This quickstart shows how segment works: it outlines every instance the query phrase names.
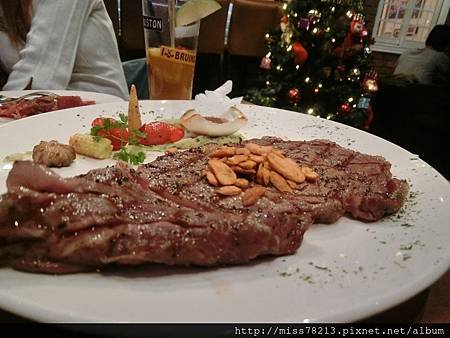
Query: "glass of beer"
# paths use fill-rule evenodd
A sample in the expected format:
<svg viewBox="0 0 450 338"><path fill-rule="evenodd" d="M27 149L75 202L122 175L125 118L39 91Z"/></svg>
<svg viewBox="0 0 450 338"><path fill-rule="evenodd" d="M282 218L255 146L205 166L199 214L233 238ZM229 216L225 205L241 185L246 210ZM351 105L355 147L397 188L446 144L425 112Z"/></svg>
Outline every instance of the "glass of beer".
<svg viewBox="0 0 450 338"><path fill-rule="evenodd" d="M145 35L148 78L150 99L157 100L190 100L192 97L192 89L200 24L199 20L187 26L176 26L175 14L177 9L187 1L175 0L142 0L143 10L143 19Z"/></svg>

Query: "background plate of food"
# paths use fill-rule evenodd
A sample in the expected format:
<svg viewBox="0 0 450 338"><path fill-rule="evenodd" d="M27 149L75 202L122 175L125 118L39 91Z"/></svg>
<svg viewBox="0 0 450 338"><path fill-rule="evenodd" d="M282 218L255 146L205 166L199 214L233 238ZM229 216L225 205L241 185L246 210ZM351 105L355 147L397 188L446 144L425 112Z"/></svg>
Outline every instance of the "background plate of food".
<svg viewBox="0 0 450 338"><path fill-rule="evenodd" d="M371 316L403 302L429 286L448 270L450 259L448 241L450 233L449 185L445 178L418 157L393 144L362 131L327 120L287 111L250 105L236 106L248 122L229 141L256 138L251 145L235 145L232 150L222 148L212 164L210 158L203 159L204 150L179 150L225 139L199 138L185 130L183 135L173 129L162 141L160 132L152 133L155 121L164 121L175 128L181 128L180 116L193 108L193 101L144 101L140 103L141 123L153 126L134 132L130 127L127 133L159 147L133 145L145 153L137 162L150 162L158 156L169 150L169 154L146 167L134 167L128 178L109 184L119 194L144 170L149 176L141 176L132 209L136 210L145 205L137 200L148 197L142 187L148 185L163 198L151 208L174 203L181 209L193 206L175 198L171 191L178 188L181 200L187 190L200 186L208 197L223 187L212 186L216 177L224 186L233 174L221 171L221 163L229 165L237 158L227 158L226 151L245 156L255 161L274 152L269 168L275 177L264 187L265 193L246 207L252 210L252 217L269 218L278 213L280 204L287 208L281 213L290 217L271 223L271 230L282 230L298 216L288 207L301 196L299 187L307 190L321 183L338 182L326 171L337 169L342 182L360 182L357 194L366 191L369 196L380 181L408 186L404 204L398 211L383 208L381 216L369 213L364 215L350 209L336 217L326 218L324 208L319 214L331 225L320 221L310 224L309 211L302 213L307 219L298 220L298 225L309 224L296 239L298 245L305 230L301 245L276 254L254 259L245 245L258 246L256 237L246 238L238 250L252 260L241 264L214 264L222 262L237 263L240 257L221 255L219 246L203 247L202 257L211 260L213 266L172 266L164 264L134 265L133 253L116 261L123 264L95 267L89 271L77 270L78 265L64 265L68 270L58 270L62 265L42 265L38 258L61 249L61 243L57 242L39 252L35 262L14 260L26 251L9 246L6 236L20 236L23 219L35 223L37 239L48 228L27 213L31 204L49 198L72 198L82 190L67 194L70 188L79 189L82 178L64 180L26 162L20 162L9 181L10 195L3 195L0 208L1 257L4 265L0 270L0 307L7 311L41 322L322 322L352 322ZM98 138L101 130L111 132L111 125L120 127L128 123L126 116L129 106L127 101L77 108L30 117L0 127L1 158L0 192L5 194L7 178L15 159L29 159L34 146L45 140L68 144L71 137L82 132ZM109 152L110 158L94 159L80 154L66 167L54 169L57 174L68 177L85 173L89 170L115 164L114 154L132 152L127 148ZM284 164L296 173L292 159L303 165L308 162L319 178L294 182L291 188L278 184L285 172L277 166ZM242 210L244 192L237 192L235 182L232 194L215 195L208 200L220 204L220 208L205 208L204 214L208 215L224 208ZM16 225L11 215L15 214L13 203L6 210L14 189L19 188L34 202L26 204ZM203 261L196 256L168 255L160 259L161 263L178 264ZM85 263L95 256L96 240L102 241L105 235L99 234L90 244L82 243ZM89 189L96 190L104 178L105 168L91 175ZM161 210L143 208L136 217L152 217ZM188 186L185 180L192 175L200 176L197 186ZM18 271L9 266L36 272L78 272L58 275ZM396 177L383 181L377 168L382 163L384 175ZM386 193L379 201L386 203L396 198ZM61 250L76 250L77 241L73 246L63 245ZM30 169L26 175L19 176L21 166ZM67 231L68 223L63 221L59 231ZM74 238L84 235L81 231L69 234ZM49 178L52 188L47 189L44 181ZM281 238L271 236L275 247ZM306 158L315 153L317 163ZM200 203L200 193L190 199ZM109 223L108 230L116 231L116 225ZM223 250L236 250L236 246L225 246ZM95 122L99 118L115 118L107 121ZM206 176L205 170L212 170L213 177ZM207 256L214 253L223 261ZM260 140L264 135L278 138ZM318 148L338 150L317 152ZM220 120L208 119L200 125ZM49 196L55 186L60 191ZM230 211L230 219L240 216ZM288 140L309 142L291 144ZM172 174L164 176L169 165ZM175 184L163 186L166 179ZM237 234L243 230L235 223ZM217 219L218 225L229 220ZM158 242L159 249L168 243ZM118 170L128 167L122 162ZM191 156L197 156L193 162L188 161ZM68 212L67 219L76 217ZM267 209L269 201L275 207ZM28 181L24 186L16 182ZM383 217L384 212L395 212Z"/></svg>
<svg viewBox="0 0 450 338"><path fill-rule="evenodd" d="M15 98L34 93L47 92L56 96L49 95L47 96L43 95L27 97L26 99L9 103L0 99L0 124L12 121L12 120L52 111L76 107L85 105L106 103L124 101L120 98L112 95L100 93L84 91L52 90L45 91L31 90L23 90L19 91L0 91L0 95L11 98Z"/></svg>

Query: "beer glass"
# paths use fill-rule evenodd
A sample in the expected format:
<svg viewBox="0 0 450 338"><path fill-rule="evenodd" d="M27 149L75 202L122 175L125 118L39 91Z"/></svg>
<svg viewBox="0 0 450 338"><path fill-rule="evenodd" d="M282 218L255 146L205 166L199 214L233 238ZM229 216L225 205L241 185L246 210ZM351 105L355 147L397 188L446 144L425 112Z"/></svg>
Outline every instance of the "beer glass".
<svg viewBox="0 0 450 338"><path fill-rule="evenodd" d="M159 100L167 99L176 100L190 100L192 97L192 89L199 32L200 22L198 21L186 26L177 27L175 17L176 10L187 1L175 0L142 0L143 10L143 19L145 38L149 91L150 99Z"/></svg>

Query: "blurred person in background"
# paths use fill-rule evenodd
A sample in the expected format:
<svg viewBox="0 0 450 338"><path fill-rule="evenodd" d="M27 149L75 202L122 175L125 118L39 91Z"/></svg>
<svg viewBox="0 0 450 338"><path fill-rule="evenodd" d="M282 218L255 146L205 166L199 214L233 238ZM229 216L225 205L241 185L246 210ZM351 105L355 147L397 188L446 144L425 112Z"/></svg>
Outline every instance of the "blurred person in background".
<svg viewBox="0 0 450 338"><path fill-rule="evenodd" d="M128 98L128 91L112 24L102 0L0 0L0 78L3 73L4 84L3 90L45 89L50 90L55 89L92 91L114 95L124 99Z"/></svg>
<svg viewBox="0 0 450 338"><path fill-rule="evenodd" d="M429 34L425 44L425 48L404 52L399 58L394 72L394 76L399 79L405 79L417 83L427 85L450 85L450 59L449 55L450 47L450 26L446 25L436 25Z"/></svg>

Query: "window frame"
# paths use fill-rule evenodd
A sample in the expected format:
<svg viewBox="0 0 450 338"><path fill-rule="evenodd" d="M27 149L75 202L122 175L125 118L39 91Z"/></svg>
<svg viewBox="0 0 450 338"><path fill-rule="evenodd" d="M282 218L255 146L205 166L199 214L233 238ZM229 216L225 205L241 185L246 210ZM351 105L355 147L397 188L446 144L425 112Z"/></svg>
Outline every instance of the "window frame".
<svg viewBox="0 0 450 338"><path fill-rule="evenodd" d="M408 3L402 22L407 22L407 24L402 24L401 30L399 34L399 38L394 41L395 39L377 36L383 10L385 4L389 4L390 0L379 0L375 22L373 28L372 36L376 42L371 47L373 51L383 52L397 54L401 54L406 50L425 47L425 42L410 41L405 39L407 30L414 10L414 0L408 0ZM430 27L433 27L438 24L444 24L446 21L450 7L450 1L442 0L438 0L435 12L431 21Z"/></svg>

